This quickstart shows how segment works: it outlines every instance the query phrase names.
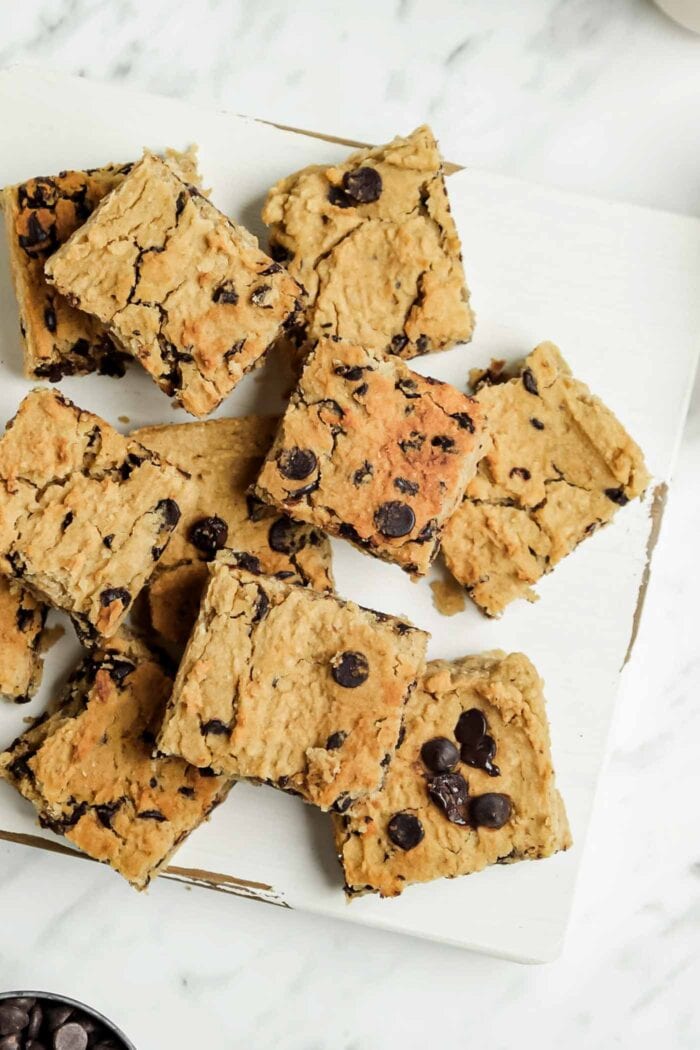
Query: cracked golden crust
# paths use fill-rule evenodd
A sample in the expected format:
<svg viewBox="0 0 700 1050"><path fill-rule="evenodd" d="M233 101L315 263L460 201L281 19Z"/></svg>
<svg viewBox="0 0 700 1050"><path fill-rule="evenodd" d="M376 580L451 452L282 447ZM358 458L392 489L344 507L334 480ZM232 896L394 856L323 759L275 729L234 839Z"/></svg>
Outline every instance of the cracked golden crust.
<svg viewBox="0 0 700 1050"><path fill-rule="evenodd" d="M0 577L0 696L19 702L30 699L34 694L41 680L42 672L42 662L40 648L46 615L46 607L28 592L4 577Z"/></svg>
<svg viewBox="0 0 700 1050"><path fill-rule="evenodd" d="M188 424L145 427L132 433L131 438L165 457L190 475L180 502L181 519L148 587L148 599L151 623L161 636L172 643L184 645L195 621L200 599L208 576L206 565L209 557L191 542L191 528L204 518L215 516L226 522L229 529L225 545L258 558L262 572L271 575L282 574L292 582L305 584L322 591L333 589L330 542L319 531L304 523L294 523L287 517L248 499L246 493L255 478L272 441L278 421L276 417L251 416Z"/></svg>
<svg viewBox="0 0 700 1050"><path fill-rule="evenodd" d="M544 342L528 356L518 377L482 387L475 396L488 419L492 443L466 491L464 501L445 527L442 549L449 570L487 615L496 616L516 597L537 600L531 586L597 528L611 521L621 505L641 495L650 481L641 450L609 409L581 382L573 378L557 347Z"/></svg>
<svg viewBox="0 0 700 1050"><path fill-rule="evenodd" d="M195 417L209 415L232 390L245 373L259 362L285 322L291 321L298 306L299 287L289 274L259 250L256 239L243 228L234 224L193 188L188 186L160 159L148 153L45 266L47 277L73 304L99 318L122 347L136 357L162 388Z"/></svg>
<svg viewBox="0 0 700 1050"><path fill-rule="evenodd" d="M142 644L123 634L87 658L70 681L60 709L23 734L0 758L0 774L37 808L41 824L63 835L92 858L108 864L138 889L144 889L180 844L228 793L230 780L203 775L177 758L152 757L153 741L172 682L155 659Z"/></svg>
<svg viewBox="0 0 700 1050"><path fill-rule="evenodd" d="M336 844L345 873L347 893L377 892L386 897L399 895L409 884L474 873L491 864L546 857L572 844L563 801L556 789L542 684L532 663L523 655L495 651L454 661L431 661L407 705L404 721L406 732L379 793L352 806L347 815L334 817ZM424 742L439 736L455 741L455 727L461 713L475 707L485 715L489 733L495 740L499 777L460 763L457 768L468 782L470 797L491 792L506 794L512 802L512 817L500 830L452 824L427 794L427 770L419 755ZM425 835L419 844L406 852L391 842L386 826L396 813L406 811L419 818Z"/></svg>
<svg viewBox="0 0 700 1050"><path fill-rule="evenodd" d="M31 590L70 614L85 640L114 634L131 604L151 573L177 521L177 503L186 481L183 473L140 445L123 437L97 416L80 409L56 392L38 388L25 398L0 441L0 571L17 578Z"/></svg>
<svg viewBox="0 0 700 1050"><path fill-rule="evenodd" d="M438 147L430 128L422 125L406 138L397 138L386 146L354 152L341 166L311 166L278 182L269 193L262 218L270 228L271 252L284 260L289 272L303 285L309 297L306 317L308 340L334 335L407 358L442 349L471 338L474 323L462 265L459 239L450 210ZM377 200L357 204L343 192L344 177L360 168L369 168L380 174L382 190Z"/></svg>
<svg viewBox="0 0 700 1050"><path fill-rule="evenodd" d="M208 765L220 772L267 782L297 793L324 810L377 790L397 741L405 701L424 664L427 635L395 618L383 616L330 596L237 569L234 560L220 556L214 564L197 621L180 667L157 746L165 753L180 755L197 766ZM367 663L367 679L353 687L341 686L332 673L333 663L342 653L361 653Z"/></svg>
<svg viewBox="0 0 700 1050"><path fill-rule="evenodd" d="M259 497L296 517L350 540L368 553L396 563L414 575L426 573L437 551L442 527L459 502L481 454L483 435L482 413L475 401L448 385L410 371L402 361L350 343L324 339L307 355L303 372L254 489ZM292 481L279 469L286 453L295 448L311 451L317 464L304 480ZM402 535L389 535L380 528L386 504L398 504L411 528Z"/></svg>
<svg viewBox="0 0 700 1050"><path fill-rule="evenodd" d="M105 374L122 376L129 358L114 343L99 320L76 309L47 282L44 272L44 261L83 224L102 198L123 181L132 166L111 164L97 169L64 171L54 176L38 177L0 190L0 200L4 211L12 277L19 308L24 354L25 374L30 378L57 381L65 375L86 374L95 371ZM192 148L186 152L166 151L166 160L188 182L199 184L196 149Z"/></svg>

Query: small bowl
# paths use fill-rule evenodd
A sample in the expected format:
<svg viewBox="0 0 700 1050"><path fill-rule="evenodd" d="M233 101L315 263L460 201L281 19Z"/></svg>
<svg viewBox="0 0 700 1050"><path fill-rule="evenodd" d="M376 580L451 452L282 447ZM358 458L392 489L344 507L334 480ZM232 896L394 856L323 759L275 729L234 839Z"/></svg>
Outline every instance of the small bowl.
<svg viewBox="0 0 700 1050"><path fill-rule="evenodd" d="M119 1028L110 1020L98 1011L82 1002L60 994L37 991L21 991L0 992L0 1002L8 999L21 998L34 998L41 1002L45 1001L64 1005L77 1010L101 1024L109 1035L120 1043L119 1050L136 1050L135 1046Z"/></svg>

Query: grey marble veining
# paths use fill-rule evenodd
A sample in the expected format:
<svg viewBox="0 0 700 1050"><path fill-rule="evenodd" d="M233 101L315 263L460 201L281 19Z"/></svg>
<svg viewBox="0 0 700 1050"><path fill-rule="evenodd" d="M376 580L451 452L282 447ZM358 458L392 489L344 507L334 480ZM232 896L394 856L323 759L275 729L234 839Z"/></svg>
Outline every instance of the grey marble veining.
<svg viewBox="0 0 700 1050"><path fill-rule="evenodd" d="M698 386L653 566L647 606L622 700L581 876L578 899L564 956L549 967L527 969L385 934L162 883L142 898L92 865L0 843L0 987L31 985L65 990L113 1015L143 1050L219 1045L229 1050L365 1050L475 1044L497 1050L543 1047L696 1050L700 1043L697 991L700 979L700 841L696 807L700 791L700 666L696 596L700 590L700 565L692 550L700 530L700 392ZM438 130L446 155L455 160L588 192L699 214L700 40L667 21L647 0L461 0L292 4L281 2L122 0L3 3L0 33L0 67L19 60L112 80L352 138L380 141L427 118Z"/></svg>

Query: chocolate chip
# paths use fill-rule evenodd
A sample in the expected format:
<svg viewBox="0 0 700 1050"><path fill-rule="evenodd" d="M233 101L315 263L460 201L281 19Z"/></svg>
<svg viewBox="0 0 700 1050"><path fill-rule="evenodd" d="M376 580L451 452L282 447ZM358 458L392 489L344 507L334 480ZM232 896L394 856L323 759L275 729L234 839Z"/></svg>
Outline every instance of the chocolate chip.
<svg viewBox="0 0 700 1050"><path fill-rule="evenodd" d="M423 354L427 352L429 348L429 342L428 338L425 334L421 334L418 338L416 342L416 348L418 353Z"/></svg>
<svg viewBox="0 0 700 1050"><path fill-rule="evenodd" d="M513 467L510 472L510 477L519 477L526 481L531 479L531 475L530 471L526 468L522 467Z"/></svg>
<svg viewBox="0 0 700 1050"><path fill-rule="evenodd" d="M34 610L18 607L16 614L16 622L18 630L23 633L27 631L34 621Z"/></svg>
<svg viewBox="0 0 700 1050"><path fill-rule="evenodd" d="M246 343L246 339L245 337L234 342L230 348L225 352L224 356L227 361L236 356L242 351Z"/></svg>
<svg viewBox="0 0 700 1050"><path fill-rule="evenodd" d="M19 1033L26 1027L29 1022L29 1018L27 1010L17 1005L13 1000L4 1002L0 1002L0 1035L4 1036Z"/></svg>
<svg viewBox="0 0 700 1050"><path fill-rule="evenodd" d="M351 172L346 172L343 177L342 184L346 195L353 201L359 204L372 203L378 200L382 192L382 181L380 173L374 168L363 166Z"/></svg>
<svg viewBox="0 0 700 1050"><path fill-rule="evenodd" d="M461 713L455 728L455 735L457 740L463 744L476 744L485 734L487 730L487 723L482 711L476 708L472 708Z"/></svg>
<svg viewBox="0 0 700 1050"><path fill-rule="evenodd" d="M412 495L416 495L419 490L419 485L416 483L402 477L396 477L393 481L394 487L405 494Z"/></svg>
<svg viewBox="0 0 700 1050"><path fill-rule="evenodd" d="M253 289L250 296L250 301L253 305L262 306L271 290L271 286L266 284L262 284Z"/></svg>
<svg viewBox="0 0 700 1050"><path fill-rule="evenodd" d="M404 742L406 734L406 726L402 722L397 739L396 748L398 750Z"/></svg>
<svg viewBox="0 0 700 1050"><path fill-rule="evenodd" d="M629 498L626 495L622 487L616 488L608 488L604 490L604 492L608 499L620 506L624 506L629 502Z"/></svg>
<svg viewBox="0 0 700 1050"><path fill-rule="evenodd" d="M294 253L277 241L270 240L269 245L269 253L272 258L278 262L282 263L290 261L294 258Z"/></svg>
<svg viewBox="0 0 700 1050"><path fill-rule="evenodd" d="M225 545L228 537L228 524L218 516L210 516L198 520L189 528L188 537L193 545L209 557L214 557L217 551L221 550Z"/></svg>
<svg viewBox="0 0 700 1050"><path fill-rule="evenodd" d="M352 382L361 380L365 369L361 366L339 365L334 368L334 372L335 374Z"/></svg>
<svg viewBox="0 0 700 1050"><path fill-rule="evenodd" d="M403 811L395 814L390 820L387 827L388 836L392 843L404 851L413 850L423 839L425 834L421 821L412 813Z"/></svg>
<svg viewBox="0 0 700 1050"><path fill-rule="evenodd" d="M409 437L398 442L400 449L406 454L410 451L419 451L422 447L425 441L425 435L417 431L412 431L409 436Z"/></svg>
<svg viewBox="0 0 700 1050"><path fill-rule="evenodd" d="M122 805L121 799L114 802L102 804L94 806L94 811L100 823L108 830L112 830L112 820L115 814Z"/></svg>
<svg viewBox="0 0 700 1050"><path fill-rule="evenodd" d="M445 435L437 435L432 438L431 443L432 447L438 447L447 452L451 451L455 445L455 440Z"/></svg>
<svg viewBox="0 0 700 1050"><path fill-rule="evenodd" d="M409 378L399 378L395 384L395 389L399 390L407 399L416 399L421 396L417 389L417 385L416 381Z"/></svg>
<svg viewBox="0 0 700 1050"><path fill-rule="evenodd" d="M498 793L485 793L485 794L473 797L469 804L469 815L471 823L475 826L496 829L503 827L510 820L512 813L512 802L508 796Z"/></svg>
<svg viewBox="0 0 700 1050"><path fill-rule="evenodd" d="M268 541L270 548L276 552L290 555L296 553L304 547L306 542L306 533L305 528L285 515L272 523L268 532Z"/></svg>
<svg viewBox="0 0 700 1050"><path fill-rule="evenodd" d="M145 456L140 456L133 453L128 453L125 460L121 465L119 471L122 480L126 481L130 477L134 470L138 468L146 460Z"/></svg>
<svg viewBox="0 0 700 1050"><path fill-rule="evenodd" d="M363 382L356 387L353 391L353 396L364 396L367 392L369 388L367 383Z"/></svg>
<svg viewBox="0 0 700 1050"><path fill-rule="evenodd" d="M54 333L56 332L57 324L57 319L55 310L51 304L44 309L44 323L49 332Z"/></svg>
<svg viewBox="0 0 700 1050"><path fill-rule="evenodd" d="M175 213L177 219L184 209L188 199L188 194L184 190L180 192L176 201Z"/></svg>
<svg viewBox="0 0 700 1050"><path fill-rule="evenodd" d="M426 523L415 538L414 542L421 544L428 542L434 538L437 530L437 523L435 519L432 519Z"/></svg>
<svg viewBox="0 0 700 1050"><path fill-rule="evenodd" d="M354 485L358 486L364 482L367 478L371 477L373 473L373 469L372 465L369 461L365 460L363 466L356 470L353 475L353 481Z"/></svg>
<svg viewBox="0 0 700 1050"><path fill-rule="evenodd" d="M342 746L348 734L344 731L338 731L329 736L325 745L326 750L337 750Z"/></svg>
<svg viewBox="0 0 700 1050"><path fill-rule="evenodd" d="M270 605L269 597L262 587L258 587L258 598L257 596L255 611L252 618L252 623L258 623L267 615Z"/></svg>
<svg viewBox="0 0 700 1050"><path fill-rule="evenodd" d="M45 1013L49 1029L53 1031L65 1024L68 1019L72 1016L74 1012L72 1008L62 1004L52 1006L46 1006Z"/></svg>
<svg viewBox="0 0 700 1050"><path fill-rule="evenodd" d="M127 608L131 602L131 594L124 588L115 587L104 590L100 595L100 603L102 607L107 607L114 602L121 602L124 608Z"/></svg>
<svg viewBox="0 0 700 1050"><path fill-rule="evenodd" d="M178 523L181 516L181 512L179 506L175 500L167 498L158 502L155 509L162 517L165 525L169 528L174 528Z"/></svg>
<svg viewBox="0 0 700 1050"><path fill-rule="evenodd" d="M531 417L529 421L532 426L536 429L541 431L545 429L545 425L542 421L535 417Z"/></svg>
<svg viewBox="0 0 700 1050"><path fill-rule="evenodd" d="M400 501L389 501L384 503L375 511L374 518L375 525L380 533L389 538L398 538L409 534L415 525L415 515L411 507Z"/></svg>
<svg viewBox="0 0 700 1050"><path fill-rule="evenodd" d="M120 683L130 674L136 670L135 664L127 660L111 657L100 662L100 668L107 670L110 676L115 682Z"/></svg>
<svg viewBox="0 0 700 1050"><path fill-rule="evenodd" d="M239 568L256 575L259 575L262 571L259 559L255 556L247 552L236 552L236 561Z"/></svg>
<svg viewBox="0 0 700 1050"><path fill-rule="evenodd" d="M138 819L151 820L161 823L162 822L167 822L167 818L160 810L155 809L141 811L137 815Z"/></svg>
<svg viewBox="0 0 700 1050"><path fill-rule="evenodd" d="M432 801L443 810L449 822L464 826L468 824L466 809L468 798L468 787L464 778L460 773L452 772L445 772L432 777L428 782L428 794Z"/></svg>
<svg viewBox="0 0 700 1050"><path fill-rule="evenodd" d="M474 422L469 414L464 412L458 412L450 414L450 418L454 419L458 424L460 428L465 429L471 433L475 432Z"/></svg>
<svg viewBox="0 0 700 1050"><path fill-rule="evenodd" d="M328 191L327 198L329 202L336 207L345 208L353 207L355 202L347 195L341 187L335 186L331 186Z"/></svg>
<svg viewBox="0 0 700 1050"><path fill-rule="evenodd" d="M342 793L335 801L332 805L331 808L334 812L343 813L347 811L352 803L353 799L348 793Z"/></svg>
<svg viewBox="0 0 700 1050"><path fill-rule="evenodd" d="M201 733L204 735L230 735L231 731L230 727L220 720L216 719L211 719L201 725Z"/></svg>
<svg viewBox="0 0 700 1050"><path fill-rule="evenodd" d="M354 651L346 651L335 655L331 661L331 672L334 679L340 686L347 688L355 688L363 684L369 676L369 664L364 654Z"/></svg>
<svg viewBox="0 0 700 1050"><path fill-rule="evenodd" d="M527 392L535 396L539 395L538 385L533 372L529 368L525 368L522 373L522 381Z"/></svg>
<svg viewBox="0 0 700 1050"><path fill-rule="evenodd" d="M88 1035L84 1027L79 1023L75 1021L70 1021L54 1032L53 1043L54 1050L86 1050L88 1043Z"/></svg>
<svg viewBox="0 0 700 1050"><path fill-rule="evenodd" d="M425 765L431 772L438 773L448 772L454 769L459 760L459 753L453 742L444 737L437 737L425 742L421 749L421 757Z"/></svg>
<svg viewBox="0 0 700 1050"><path fill-rule="evenodd" d="M191 787L186 786L182 786L178 789L178 793L186 797L191 799L195 797L195 790Z"/></svg>
<svg viewBox="0 0 700 1050"><path fill-rule="evenodd" d="M74 519L74 514L71 510L65 515L61 525L61 529L64 533L70 525Z"/></svg>
<svg viewBox="0 0 700 1050"><path fill-rule="evenodd" d="M491 776L500 776L500 769L492 762L496 752L496 745L494 740L487 732L488 726L483 712L476 708L472 708L462 713L459 718L455 730L455 736L461 744L461 758L464 763L483 770Z"/></svg>
<svg viewBox="0 0 700 1050"><path fill-rule="evenodd" d="M216 303L228 304L233 305L237 304L239 300L238 294L234 287L233 282L229 280L224 282L215 289L212 294L212 300Z"/></svg>
<svg viewBox="0 0 700 1050"><path fill-rule="evenodd" d="M111 549L113 542L114 538L114 534L109 534L103 537L102 543L107 549Z"/></svg>
<svg viewBox="0 0 700 1050"><path fill-rule="evenodd" d="M43 1022L43 1009L38 1003L31 1008L29 1023L25 1034L29 1040L34 1040L39 1033Z"/></svg>
<svg viewBox="0 0 700 1050"><path fill-rule="evenodd" d="M259 270L259 276L266 276L278 273L282 271L282 267L280 266L278 262L273 262L260 272Z"/></svg>
<svg viewBox="0 0 700 1050"><path fill-rule="evenodd" d="M268 515L268 509L264 502L256 496L248 494L246 498L247 513L250 520L256 522L261 520Z"/></svg>
<svg viewBox="0 0 700 1050"><path fill-rule="evenodd" d="M278 458L278 469L282 475L292 480L301 480L306 478L316 469L317 463L316 455L311 450L294 447L279 453Z"/></svg>
<svg viewBox="0 0 700 1050"><path fill-rule="evenodd" d="M392 337L390 347L390 352L398 353L404 349L408 342L408 337L402 333L401 334L397 334Z"/></svg>

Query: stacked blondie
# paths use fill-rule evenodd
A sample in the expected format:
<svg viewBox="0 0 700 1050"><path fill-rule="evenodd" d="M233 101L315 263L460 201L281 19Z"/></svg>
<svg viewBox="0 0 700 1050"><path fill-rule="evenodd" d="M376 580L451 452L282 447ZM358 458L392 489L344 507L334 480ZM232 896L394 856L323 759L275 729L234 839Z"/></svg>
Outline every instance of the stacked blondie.
<svg viewBox="0 0 700 1050"><path fill-rule="evenodd" d="M162 390L199 422L145 427L126 436L53 390L29 391L0 441L0 692L20 703L39 685L47 610L67 613L86 651L59 700L0 756L0 774L36 807L40 822L143 889L238 780L271 785L330 813L347 894L398 895L408 884L479 871L487 865L552 855L571 843L564 805L555 784L542 682L527 656L500 652L427 662L429 635L405 618L364 608L335 594L330 537L422 579L441 551L448 569L486 615L498 616L515 597L535 598L532 585L645 487L649 480L640 450L611 412L572 375L556 347L544 343L510 373L500 361L471 378L471 394L411 370L406 360L470 340L474 323L437 143L425 126L405 139L351 155L343 165L308 167L272 187L262 215L271 232L268 256L249 232L219 211L200 190L194 153L145 154L139 162L37 178L2 191L28 376L56 382L66 375L121 372L135 358ZM298 381L281 416L206 419L275 343L293 358Z"/></svg>

